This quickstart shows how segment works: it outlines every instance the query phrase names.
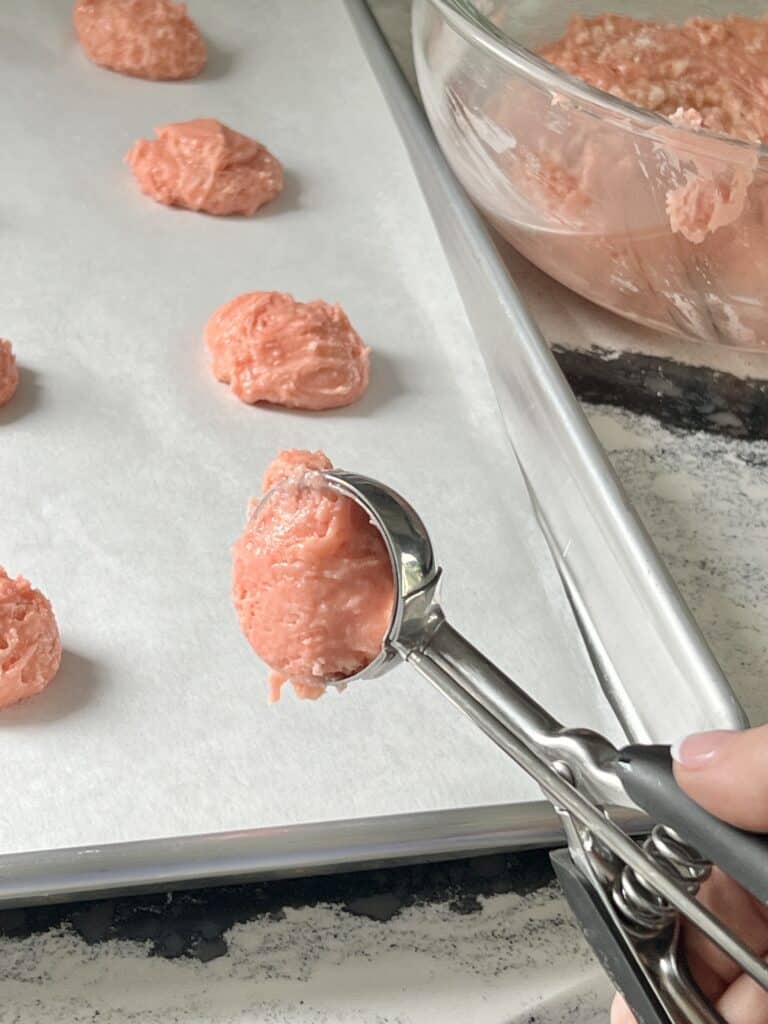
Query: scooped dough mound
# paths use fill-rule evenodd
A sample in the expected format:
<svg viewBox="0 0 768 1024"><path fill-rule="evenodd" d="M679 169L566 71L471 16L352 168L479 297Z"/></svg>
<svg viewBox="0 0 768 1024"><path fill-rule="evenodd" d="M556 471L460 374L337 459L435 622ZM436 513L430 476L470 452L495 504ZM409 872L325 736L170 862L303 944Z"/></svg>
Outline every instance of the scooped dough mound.
<svg viewBox="0 0 768 1024"><path fill-rule="evenodd" d="M4 708L41 692L54 678L60 665L62 650L58 628L50 603L40 591L33 589L28 581L22 577L11 579L0 566L0 708Z"/></svg>
<svg viewBox="0 0 768 1024"><path fill-rule="evenodd" d="M0 339L0 407L11 400L17 389L19 378L18 370L10 341Z"/></svg>
<svg viewBox="0 0 768 1024"><path fill-rule="evenodd" d="M322 452L282 452L268 470L263 484L271 491L265 499L252 502L244 532L233 548L233 600L243 633L257 654L270 666L270 702L277 701L283 684L290 681L299 697L313 699L322 696L328 683L338 683L362 670L379 654L388 631L394 607L394 577L384 541L358 504L331 489L320 471L332 465Z"/></svg>
<svg viewBox="0 0 768 1024"><path fill-rule="evenodd" d="M207 54L206 45L195 23L187 14L185 5L167 0L78 0L73 11L74 24L85 54L95 63L125 74L153 80L187 79L196 76L205 66Z"/></svg>
<svg viewBox="0 0 768 1024"><path fill-rule="evenodd" d="M157 202L215 215L249 215L279 195L283 187L283 171L280 163L261 143L231 129L214 119L202 118L156 128L156 140L138 140L126 156L141 190Z"/></svg>
<svg viewBox="0 0 768 1024"><path fill-rule="evenodd" d="M275 292L252 292L237 297L215 311L205 328L205 338L212 360L212 370L217 379L229 384L233 392L245 403L266 402L296 408L319 410L348 405L360 398L368 386L370 350L364 345L341 307L319 300L303 303L296 301L291 295Z"/></svg>

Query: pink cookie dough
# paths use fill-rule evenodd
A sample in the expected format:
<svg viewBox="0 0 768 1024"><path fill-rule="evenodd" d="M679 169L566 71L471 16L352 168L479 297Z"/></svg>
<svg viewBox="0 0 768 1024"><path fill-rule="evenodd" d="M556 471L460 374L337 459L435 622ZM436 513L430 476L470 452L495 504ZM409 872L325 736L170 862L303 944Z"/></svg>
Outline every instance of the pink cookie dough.
<svg viewBox="0 0 768 1024"><path fill-rule="evenodd" d="M266 470L262 482L262 496L284 481L298 471L314 471L321 472L332 469L332 463L322 451L312 452L300 449L282 450ZM258 504L261 499L257 499L254 504Z"/></svg>
<svg viewBox="0 0 768 1024"><path fill-rule="evenodd" d="M361 397L368 385L370 350L364 345L341 307L318 300L302 303L287 294L276 292L253 292L238 296L214 312L205 327L205 339L211 358L212 371L217 379L229 384L235 395L246 403L264 402L309 410L320 410L349 405Z"/></svg>
<svg viewBox="0 0 768 1024"><path fill-rule="evenodd" d="M231 129L214 119L202 118L156 128L156 140L138 140L125 157L143 193L160 203L216 215L250 215L280 194L284 182L281 164L261 143Z"/></svg>
<svg viewBox="0 0 768 1024"><path fill-rule="evenodd" d="M74 7L73 18L76 31L85 54L95 63L121 73L152 80L187 79L198 75L205 65L207 56L206 45L195 23L187 14L185 5L167 0L78 0Z"/></svg>
<svg viewBox="0 0 768 1024"><path fill-rule="evenodd" d="M10 578L0 566L0 708L4 708L41 692L54 678L60 665L62 650L58 628L49 600L38 590L34 589L24 577Z"/></svg>
<svg viewBox="0 0 768 1024"><path fill-rule="evenodd" d="M270 492L264 500L250 502L248 523L233 549L233 600L243 633L255 651L270 666L270 702L278 701L282 685L289 681L300 698L313 699L322 696L328 684L339 684L368 665L380 651L389 628L394 606L394 579L389 557L381 536L357 504L329 488L321 473L332 465L322 452L291 451L281 452L265 474L264 488Z"/></svg>
<svg viewBox="0 0 768 1024"><path fill-rule="evenodd" d="M680 25L606 14L590 18L579 16L572 17L562 38L538 51L541 57L586 82L634 105L669 116L679 111L695 114L700 127L745 140L763 141L768 134L768 71L768 18L752 19L733 15L720 20L694 17Z"/></svg>
<svg viewBox="0 0 768 1024"><path fill-rule="evenodd" d="M6 404L14 395L17 389L19 378L18 370L10 342L0 338L0 406Z"/></svg>

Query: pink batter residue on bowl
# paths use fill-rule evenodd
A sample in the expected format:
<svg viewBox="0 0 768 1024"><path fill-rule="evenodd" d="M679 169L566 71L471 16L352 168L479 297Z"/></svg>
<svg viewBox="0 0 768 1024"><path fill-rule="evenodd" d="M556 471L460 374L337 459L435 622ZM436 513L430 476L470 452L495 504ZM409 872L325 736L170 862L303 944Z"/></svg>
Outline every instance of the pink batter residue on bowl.
<svg viewBox="0 0 768 1024"><path fill-rule="evenodd" d="M211 118L201 118L156 128L156 140L138 140L125 157L142 191L159 203L215 215L250 215L280 194L284 182L282 166L265 146Z"/></svg>
<svg viewBox="0 0 768 1024"><path fill-rule="evenodd" d="M300 698L314 699L323 695L328 684L339 684L368 665L379 654L389 628L394 607L394 578L390 560L382 537L358 504L330 489L321 472L332 465L322 452L290 451L281 453L268 469L263 483L268 495L250 503L247 525L233 549L233 600L241 628L254 650L270 666L270 702L278 701L283 683L290 682Z"/></svg>
<svg viewBox="0 0 768 1024"><path fill-rule="evenodd" d="M277 292L253 292L238 296L214 312L205 327L205 340L210 354L213 374L219 380L229 384L235 395L246 403L264 402L309 410L320 410L349 405L361 397L369 383L370 350L364 345L341 307L317 300L304 303L296 301L291 295Z"/></svg>
<svg viewBox="0 0 768 1024"><path fill-rule="evenodd" d="M731 16L718 20L702 17L689 18L683 25L666 24L613 14L601 14L596 17L572 17L563 37L540 51L541 55L565 72L648 111L664 115L677 127L714 132L757 143L768 137L768 19ZM680 136L679 132L659 126L654 134L664 144L655 151L669 166L680 165L681 183L667 190L666 209L671 229L697 246L720 228L735 223L742 214L757 165L757 156L747 151L724 158L723 144L704 136ZM617 133L611 144L596 148L575 170L562 198L581 203L581 211L589 224L592 193L597 191L596 177L602 174L601 163L613 162L617 197L627 203L636 190L626 174L627 158L617 150L621 143ZM663 242L658 244L659 256L665 255Z"/></svg>
<svg viewBox="0 0 768 1024"><path fill-rule="evenodd" d="M73 12L74 24L85 54L95 63L121 73L153 80L187 79L196 76L205 66L207 54L206 45L195 23L187 14L185 5L168 0L77 0Z"/></svg>
<svg viewBox="0 0 768 1024"><path fill-rule="evenodd" d="M6 404L14 395L18 386L19 377L17 365L10 341L0 338L0 406Z"/></svg>
<svg viewBox="0 0 768 1024"><path fill-rule="evenodd" d="M678 25L607 14L589 18L578 16L571 19L562 38L540 50L540 55L566 72L629 103L666 116L677 126L707 130L751 142L760 142L768 138L768 20L731 16L718 20L696 17ZM694 243L702 243L709 234L736 221L744 209L748 188L752 181L756 159L744 161L743 166L723 166L717 151L705 140L675 151L675 134L660 128L659 137L668 136L670 155L691 163L694 169L679 187L669 190L666 203L671 229Z"/></svg>
<svg viewBox="0 0 768 1024"><path fill-rule="evenodd" d="M50 602L22 576L12 580L0 566L0 708L4 708L41 692L55 677L61 661L62 649L58 628Z"/></svg>
<svg viewBox="0 0 768 1024"><path fill-rule="evenodd" d="M768 19L730 16L720 20L698 17L677 25L608 14L591 17L573 16L562 38L540 49L540 55L565 71L617 97L645 109L670 116L679 111L695 114L698 126L744 140L761 141L768 137L768 94L765 90L768 73Z"/></svg>

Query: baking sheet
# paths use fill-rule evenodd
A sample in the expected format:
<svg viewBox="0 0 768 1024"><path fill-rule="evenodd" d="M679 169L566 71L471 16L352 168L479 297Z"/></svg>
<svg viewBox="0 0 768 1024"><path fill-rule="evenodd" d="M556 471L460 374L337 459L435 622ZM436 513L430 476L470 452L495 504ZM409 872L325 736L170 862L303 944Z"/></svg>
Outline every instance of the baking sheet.
<svg viewBox="0 0 768 1024"><path fill-rule="evenodd" d="M0 565L29 577L52 598L66 648L60 676L47 693L0 716L3 769L0 847L8 853L537 800L537 789L439 696L404 670L307 707L288 697L276 709L266 706L265 671L242 639L229 601L230 549L266 463L280 447L324 447L339 465L377 475L409 496L429 525L446 570L445 601L454 622L565 721L594 726L616 739L621 732L594 679L544 541L536 526L480 355L401 139L340 1L192 6L214 51L206 74L190 83L146 83L90 66L73 41L67 3L40 1L0 8L0 81L6 149L0 170L4 240L0 264L0 331L15 343L23 375L20 395L0 416ZM351 409L319 415L243 406L209 375L201 338L204 321L221 302L252 288L341 301L374 353L371 391ZM264 141L286 165L287 189L279 201L253 219L218 219L160 207L139 194L121 158L133 141L161 123L211 115Z"/></svg>

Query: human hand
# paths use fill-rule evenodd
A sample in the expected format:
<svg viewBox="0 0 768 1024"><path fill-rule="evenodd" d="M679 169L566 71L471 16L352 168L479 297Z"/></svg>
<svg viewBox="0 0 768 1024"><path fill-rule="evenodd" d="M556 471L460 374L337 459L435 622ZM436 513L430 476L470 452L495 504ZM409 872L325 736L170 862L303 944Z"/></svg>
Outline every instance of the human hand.
<svg viewBox="0 0 768 1024"><path fill-rule="evenodd" d="M688 795L711 813L733 825L756 832L768 832L768 725L742 732L716 731L690 736L672 748L676 781ZM682 943L690 970L701 989L729 1024L768 1024L768 994L701 933L687 922L683 922ZM711 876L700 890L699 900L760 956L768 957L768 907L715 867ZM611 1009L611 1024L635 1024L635 1019L623 998L617 994Z"/></svg>

